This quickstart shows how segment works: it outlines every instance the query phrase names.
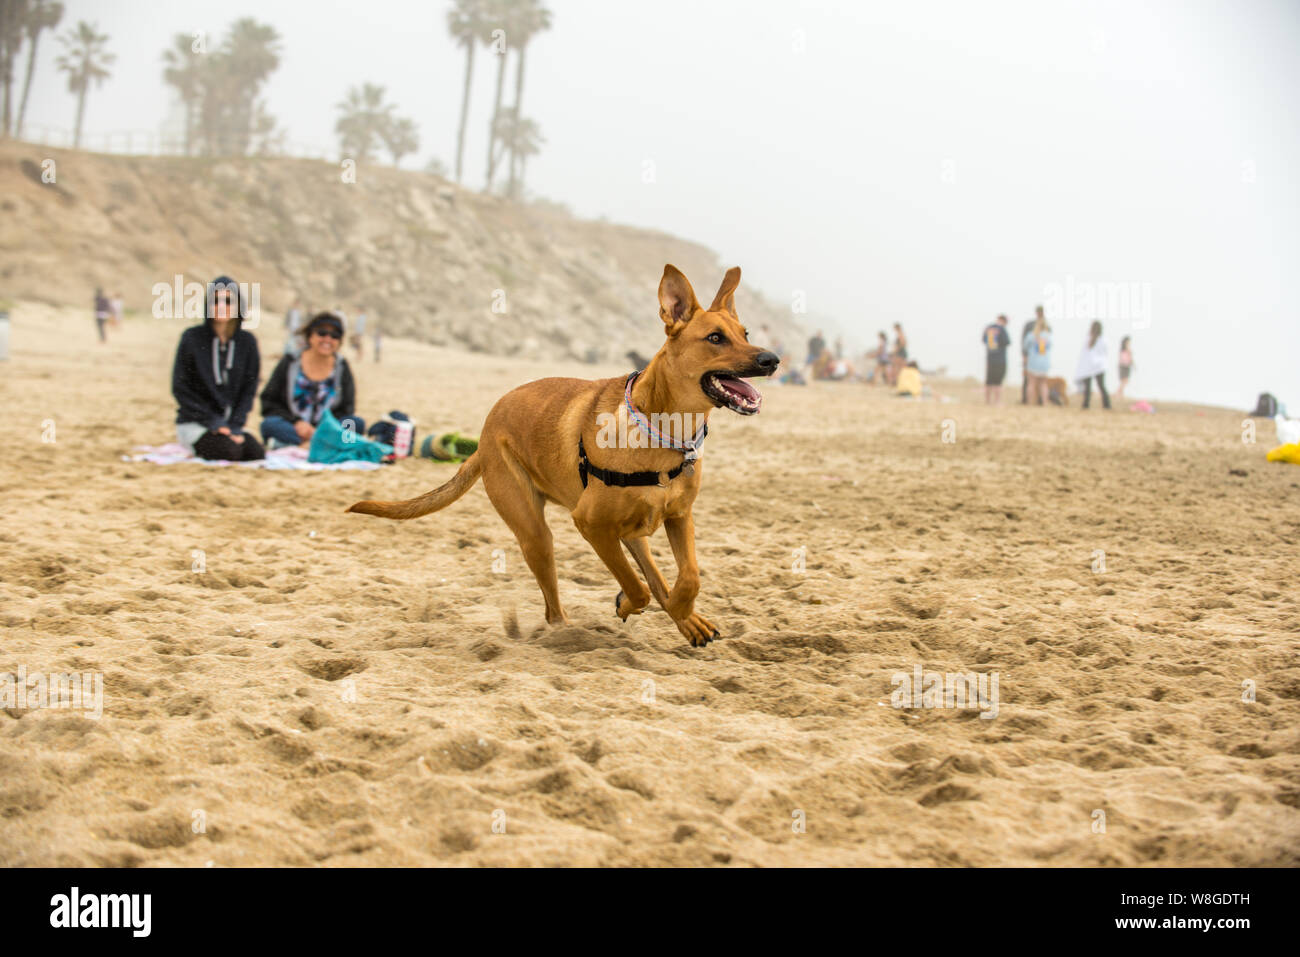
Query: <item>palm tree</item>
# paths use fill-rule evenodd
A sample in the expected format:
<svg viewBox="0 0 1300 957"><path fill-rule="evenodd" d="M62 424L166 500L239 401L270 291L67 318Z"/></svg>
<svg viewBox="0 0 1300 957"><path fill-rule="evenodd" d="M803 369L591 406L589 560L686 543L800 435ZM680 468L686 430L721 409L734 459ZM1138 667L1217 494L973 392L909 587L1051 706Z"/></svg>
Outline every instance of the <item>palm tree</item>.
<svg viewBox="0 0 1300 957"><path fill-rule="evenodd" d="M486 190L491 191L497 162L496 147L497 139L496 134L498 122L502 114L502 97L509 46L514 35L515 25L514 20L518 0L484 0L487 9L488 31L502 30L504 37L504 44L498 55L499 57L494 106L492 117L489 127L489 139L487 159Z"/></svg>
<svg viewBox="0 0 1300 957"><path fill-rule="evenodd" d="M281 38L273 26L259 23L249 16L237 21L232 25L222 48L228 70L227 78L235 90L230 119L233 151L240 155L247 153L257 123L265 118L265 113L260 116L255 101L262 85L279 64Z"/></svg>
<svg viewBox="0 0 1300 957"><path fill-rule="evenodd" d="M68 89L78 95L78 102L74 138L74 149L80 146L87 92L92 82L100 86L110 75L108 68L115 60L115 55L103 49L109 37L97 32L97 27L81 20L76 28L58 38L66 51L56 59L57 68L68 74Z"/></svg>
<svg viewBox="0 0 1300 957"><path fill-rule="evenodd" d="M417 151L419 147L419 141L417 129L413 120L409 118L394 118L381 133L384 143L392 157L394 166L399 165L402 157Z"/></svg>
<svg viewBox="0 0 1300 957"><path fill-rule="evenodd" d="M384 103L385 91L383 87L368 83L360 87L353 87L349 89L346 99L335 106L341 113L335 128L340 138L340 148L343 156L361 162L369 160L371 152L381 142L393 123L392 106Z"/></svg>
<svg viewBox="0 0 1300 957"><path fill-rule="evenodd" d="M466 65L457 140L455 174L457 182L462 181L463 155L471 87L475 48L485 37L485 5L483 0L457 0L447 15L448 32L466 51Z"/></svg>
<svg viewBox="0 0 1300 957"><path fill-rule="evenodd" d="M0 90L3 96L3 110L0 116L0 135L9 136L11 129L11 117L13 66L17 53L22 44L24 28L28 14L29 0L0 0Z"/></svg>
<svg viewBox="0 0 1300 957"><path fill-rule="evenodd" d="M514 109L516 116L522 116L522 96L524 81L525 55L528 44L535 35L551 28L551 12L542 4L541 0L521 0L515 20L515 35L517 42L516 83ZM510 151L510 159L508 193L512 196L516 194L517 177L522 178L522 168L517 171L516 166L522 167L521 158L516 152Z"/></svg>
<svg viewBox="0 0 1300 957"><path fill-rule="evenodd" d="M275 120L267 111L265 103L259 101L254 107L250 129L250 142L251 150L254 155L264 156L282 153L284 149L285 130L278 128Z"/></svg>
<svg viewBox="0 0 1300 957"><path fill-rule="evenodd" d="M192 155L196 113L202 90L202 55L195 51L193 39L189 34L182 33L174 36L172 47L164 51L163 60L166 66L163 72L164 81L177 89L185 111L185 132L184 147L186 155Z"/></svg>
<svg viewBox="0 0 1300 957"><path fill-rule="evenodd" d="M524 165L529 156L537 155L545 141L536 122L526 117L521 117L513 108L506 108L501 114L496 125L496 137L501 142L503 151L507 151L514 157L518 157L519 174L517 179L512 175L507 195L514 199L522 198Z"/></svg>
<svg viewBox="0 0 1300 957"><path fill-rule="evenodd" d="M26 109L34 71L38 41L41 33L47 29L53 30L61 21L64 11L63 4L54 0L34 0L28 12L25 26L29 44L27 66L16 126L16 137L21 138L23 130Z"/></svg>
<svg viewBox="0 0 1300 957"><path fill-rule="evenodd" d="M164 72L164 78L179 89L184 100L186 87L192 87L192 95L186 109L192 123L191 145L204 155L246 155L252 150L264 153L282 139L282 131L275 130L275 122L258 98L263 85L280 64L280 36L274 28L244 17L233 24L218 49L191 59L189 47L182 44L183 37L175 38L173 48L164 52L164 61L171 67Z"/></svg>
<svg viewBox="0 0 1300 957"><path fill-rule="evenodd" d="M223 50L219 49L204 54L197 60L195 81L197 89L195 94L196 108L194 143L202 155L222 155L232 152L233 110L240 78L234 74L229 55Z"/></svg>

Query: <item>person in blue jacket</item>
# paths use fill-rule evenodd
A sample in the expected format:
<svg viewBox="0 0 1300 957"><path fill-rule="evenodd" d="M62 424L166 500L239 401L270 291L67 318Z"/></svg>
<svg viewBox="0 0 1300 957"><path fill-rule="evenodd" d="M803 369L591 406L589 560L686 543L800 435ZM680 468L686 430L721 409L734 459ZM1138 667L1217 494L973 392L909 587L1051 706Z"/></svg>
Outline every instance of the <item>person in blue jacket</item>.
<svg viewBox="0 0 1300 957"><path fill-rule="evenodd" d="M264 459L265 451L255 436L243 429L257 392L260 367L258 340L242 327L243 307L238 286L232 278L223 275L208 285L204 323L186 329L180 339L173 366L172 391L178 405L176 421L177 441L201 458L211 460L246 461Z"/></svg>
<svg viewBox="0 0 1300 957"><path fill-rule="evenodd" d="M1044 405L1048 398L1047 378L1050 374L1052 339L1051 330L1044 316L1040 315L1036 320L1025 344L1026 356L1026 370L1029 382L1029 397L1038 405Z"/></svg>

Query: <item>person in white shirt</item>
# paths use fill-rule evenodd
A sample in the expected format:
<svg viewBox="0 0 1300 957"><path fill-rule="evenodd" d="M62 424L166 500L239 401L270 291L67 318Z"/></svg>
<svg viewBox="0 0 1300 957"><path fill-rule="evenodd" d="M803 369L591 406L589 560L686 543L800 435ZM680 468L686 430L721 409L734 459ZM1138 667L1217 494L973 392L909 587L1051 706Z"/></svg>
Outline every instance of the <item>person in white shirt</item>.
<svg viewBox="0 0 1300 957"><path fill-rule="evenodd" d="M1089 336L1085 343L1076 368L1075 380L1083 392L1082 409L1089 409L1091 394L1091 385L1094 377L1100 391L1105 409L1111 409L1111 402L1104 383L1104 376L1107 363L1107 348L1102 334L1103 328L1100 321L1094 321L1091 326Z"/></svg>

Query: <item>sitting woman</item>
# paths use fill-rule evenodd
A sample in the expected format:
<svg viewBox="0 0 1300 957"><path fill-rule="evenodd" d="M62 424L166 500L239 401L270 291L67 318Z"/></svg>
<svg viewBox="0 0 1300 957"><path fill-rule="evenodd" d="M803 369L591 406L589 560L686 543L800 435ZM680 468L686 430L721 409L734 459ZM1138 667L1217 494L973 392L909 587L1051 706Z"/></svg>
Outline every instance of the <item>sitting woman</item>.
<svg viewBox="0 0 1300 957"><path fill-rule="evenodd" d="M280 359L261 394L262 432L263 439L278 446L309 446L316 427L328 409L344 428L364 437L365 422L355 415L355 383L347 361L339 352L346 332L343 317L331 312L322 312L313 317L302 331L305 347L299 356L285 355Z"/></svg>
<svg viewBox="0 0 1300 957"><path fill-rule="evenodd" d="M255 397L260 368L258 341L250 332L242 330L242 309L238 285L228 277L220 277L208 286L204 324L188 328L181 336L173 366L172 391L178 405L176 428L178 442L201 458L211 460L244 461L264 459L264 449L254 436L242 430Z"/></svg>

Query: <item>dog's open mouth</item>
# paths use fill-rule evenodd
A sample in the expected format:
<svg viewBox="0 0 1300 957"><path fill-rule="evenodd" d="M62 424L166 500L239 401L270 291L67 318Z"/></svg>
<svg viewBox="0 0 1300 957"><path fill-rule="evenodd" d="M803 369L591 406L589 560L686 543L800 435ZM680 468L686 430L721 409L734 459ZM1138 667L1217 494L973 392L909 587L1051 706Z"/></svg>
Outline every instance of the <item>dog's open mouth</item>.
<svg viewBox="0 0 1300 957"><path fill-rule="evenodd" d="M756 414L761 409L762 397L758 390L740 376L733 373L717 371L706 373L701 380L701 387L706 396L718 406L728 408L742 415Z"/></svg>

